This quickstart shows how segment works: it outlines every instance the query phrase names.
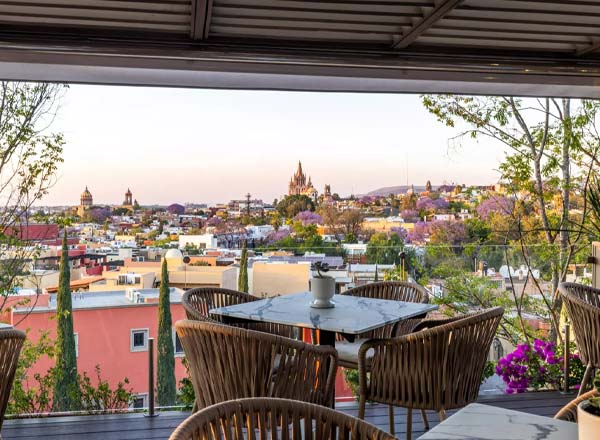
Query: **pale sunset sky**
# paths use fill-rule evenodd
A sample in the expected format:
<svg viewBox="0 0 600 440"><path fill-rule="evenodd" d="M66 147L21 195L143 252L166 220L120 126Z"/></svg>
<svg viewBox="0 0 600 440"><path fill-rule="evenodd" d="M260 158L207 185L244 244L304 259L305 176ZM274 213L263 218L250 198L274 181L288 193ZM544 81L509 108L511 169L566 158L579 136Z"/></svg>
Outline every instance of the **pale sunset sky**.
<svg viewBox="0 0 600 440"><path fill-rule="evenodd" d="M502 148L488 140L463 142L460 146L450 146L447 140L457 132L443 126L423 108L418 95L317 93L201 90L133 87L72 85L66 92L52 130L64 132L66 143L57 183L42 201L43 205L76 205L86 184L93 195L95 204L120 204L128 187L140 204L213 203L242 198L248 192L269 202L287 192L287 185L299 159L320 193L327 182L340 195L360 194L385 186L403 185L408 182L423 186L428 179L435 185L443 183L492 184L498 181L497 162L503 158Z"/></svg>

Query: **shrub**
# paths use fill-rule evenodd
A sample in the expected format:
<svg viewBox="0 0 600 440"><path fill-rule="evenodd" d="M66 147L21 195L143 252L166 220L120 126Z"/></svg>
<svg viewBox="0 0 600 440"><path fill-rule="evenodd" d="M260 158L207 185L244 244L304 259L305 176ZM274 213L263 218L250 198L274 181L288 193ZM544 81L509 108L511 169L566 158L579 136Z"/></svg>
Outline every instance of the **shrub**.
<svg viewBox="0 0 600 440"><path fill-rule="evenodd" d="M496 366L496 374L500 376L507 385L506 394L523 393L530 389L537 391L542 388L557 389L563 385L564 367L564 358L561 350L557 350L555 343L536 339L533 345L525 344L519 344L516 349L505 357L499 360ZM579 355L571 353L570 358L569 384L578 388L583 372L583 367Z"/></svg>

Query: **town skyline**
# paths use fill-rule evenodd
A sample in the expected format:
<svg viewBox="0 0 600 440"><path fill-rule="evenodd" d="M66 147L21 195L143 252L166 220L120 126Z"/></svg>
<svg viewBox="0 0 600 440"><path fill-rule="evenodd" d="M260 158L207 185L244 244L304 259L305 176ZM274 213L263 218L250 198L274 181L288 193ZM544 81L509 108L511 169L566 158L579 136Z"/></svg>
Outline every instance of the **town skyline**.
<svg viewBox="0 0 600 440"><path fill-rule="evenodd" d="M466 141L460 146L447 142L457 131L442 126L423 108L417 95L336 94L312 93L195 90L71 85L65 94L62 105L52 126L52 131L65 133L64 162L59 168L56 184L40 204L47 206L71 205L87 184L100 204L119 204L126 188L130 186L141 204L200 203L216 203L242 197L248 192L268 202L285 194L287 183L299 159L312 177L314 186L321 192L326 183L339 195L364 194L377 188L397 185L452 182L481 185L497 183L498 175L494 168L503 156L502 148L488 141Z"/></svg>

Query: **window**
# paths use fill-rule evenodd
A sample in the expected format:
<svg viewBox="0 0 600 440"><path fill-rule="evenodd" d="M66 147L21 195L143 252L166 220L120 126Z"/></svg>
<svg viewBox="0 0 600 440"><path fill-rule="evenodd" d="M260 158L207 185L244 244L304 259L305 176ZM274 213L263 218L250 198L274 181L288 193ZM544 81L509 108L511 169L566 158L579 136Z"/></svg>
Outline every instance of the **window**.
<svg viewBox="0 0 600 440"><path fill-rule="evenodd" d="M76 356L78 359L79 355L79 346L78 333L74 333L74 338L75 348Z"/></svg>
<svg viewBox="0 0 600 440"><path fill-rule="evenodd" d="M149 407L147 403L148 399L148 395L146 394L139 394L134 396L131 404L131 408L134 409L141 409Z"/></svg>
<svg viewBox="0 0 600 440"><path fill-rule="evenodd" d="M149 329L132 329L131 332L130 348L132 352L141 351L148 351L148 345Z"/></svg>
<svg viewBox="0 0 600 440"><path fill-rule="evenodd" d="M174 352L175 356L178 357L184 356L184 352L183 347L179 338L175 330L176 329L172 329L173 338Z"/></svg>

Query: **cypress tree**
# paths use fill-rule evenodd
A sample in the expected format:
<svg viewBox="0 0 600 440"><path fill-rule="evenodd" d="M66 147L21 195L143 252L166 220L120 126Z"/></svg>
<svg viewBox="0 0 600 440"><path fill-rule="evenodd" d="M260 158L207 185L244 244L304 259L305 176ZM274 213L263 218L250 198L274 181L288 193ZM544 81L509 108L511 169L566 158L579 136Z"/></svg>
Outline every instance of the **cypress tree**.
<svg viewBox="0 0 600 440"><path fill-rule="evenodd" d="M67 242L67 234L65 227L62 243L62 248L59 272L59 286L56 298L57 303L56 310L57 332L55 359L55 370L56 376L53 389L53 410L58 411L68 411L77 410L80 406L75 341L73 326L72 303L70 288L70 273Z"/></svg>
<svg viewBox="0 0 600 440"><path fill-rule="evenodd" d="M248 275L247 266L248 262L246 240L243 243L241 255L240 266L238 278L238 289L239 291L248 293L249 288L248 285Z"/></svg>
<svg viewBox="0 0 600 440"><path fill-rule="evenodd" d="M172 335L172 319L170 307L170 291L167 264L166 259L163 259L158 309L158 332L157 355L157 401L160 406L170 406L176 404L176 389L175 366L174 349Z"/></svg>

